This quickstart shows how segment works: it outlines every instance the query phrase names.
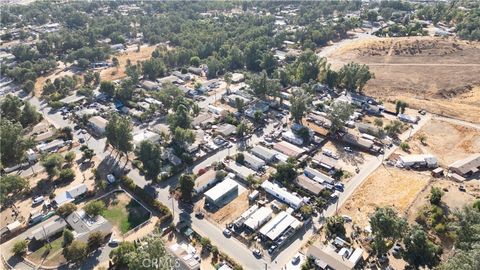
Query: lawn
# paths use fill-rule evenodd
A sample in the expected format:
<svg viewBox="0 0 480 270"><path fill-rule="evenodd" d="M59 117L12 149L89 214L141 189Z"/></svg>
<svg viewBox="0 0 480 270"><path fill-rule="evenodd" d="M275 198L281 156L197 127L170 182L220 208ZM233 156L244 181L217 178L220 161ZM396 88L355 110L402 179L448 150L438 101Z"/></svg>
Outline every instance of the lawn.
<svg viewBox="0 0 480 270"><path fill-rule="evenodd" d="M124 193L116 193L107 197L105 201L107 208L102 214L105 218L111 222L114 226L118 228L121 233L124 234L137 226L145 221L149 218L149 212L136 201L132 199Z"/></svg>
<svg viewBox="0 0 480 270"><path fill-rule="evenodd" d="M46 257L45 256L49 244L45 243L44 245L33 252L27 257L34 262L41 262L44 258L43 265L54 266L58 265L66 261L65 260L62 254L62 250L63 238L61 234L58 238L50 242L50 247L51 247L50 251Z"/></svg>

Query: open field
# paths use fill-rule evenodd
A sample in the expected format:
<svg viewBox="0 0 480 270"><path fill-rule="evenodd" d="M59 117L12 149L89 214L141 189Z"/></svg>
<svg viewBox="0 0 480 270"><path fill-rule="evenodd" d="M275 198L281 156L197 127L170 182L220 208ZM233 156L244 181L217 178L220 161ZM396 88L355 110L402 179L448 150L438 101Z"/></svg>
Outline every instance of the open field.
<svg viewBox="0 0 480 270"><path fill-rule="evenodd" d="M138 52L135 45L135 49L129 48L124 52L114 55L119 61L119 67L111 67L101 70L100 75L101 73L101 80L115 80L120 79L126 77L126 73L125 73L127 61L129 59L133 65L140 61L144 61L150 59L153 51L155 50L156 46L154 45L152 46L142 46Z"/></svg>
<svg viewBox="0 0 480 270"><path fill-rule="evenodd" d="M127 194L123 193L116 193L112 194L103 200L106 202L107 208L102 214L109 221L123 234L134 228L149 218L149 212L144 208L137 202L131 198Z"/></svg>
<svg viewBox="0 0 480 270"><path fill-rule="evenodd" d="M446 166L460 159L467 158L470 154L480 152L480 130L457 125L434 119L432 119L415 135L409 143L411 148L409 152L417 154L428 153L435 155L438 158L440 166ZM426 136L426 145L424 145L419 141L420 136Z"/></svg>
<svg viewBox="0 0 480 270"><path fill-rule="evenodd" d="M376 207L385 207L390 206L394 208L402 215L410 206L415 200L418 195L428 184L431 177L429 172L419 172L399 169L392 167L379 167L376 171L375 170L347 201L339 211L340 214L351 216L355 223L363 227L368 225L369 221L369 215L374 212Z"/></svg>
<svg viewBox="0 0 480 270"><path fill-rule="evenodd" d="M405 101L413 108L424 108L431 112L479 123L480 119L480 65L480 43L459 41L430 37L415 37L413 38L393 38L361 39L348 42L326 55L334 68L339 68L344 64L352 61L369 65L375 76L365 87L366 94L388 101L400 99Z"/></svg>

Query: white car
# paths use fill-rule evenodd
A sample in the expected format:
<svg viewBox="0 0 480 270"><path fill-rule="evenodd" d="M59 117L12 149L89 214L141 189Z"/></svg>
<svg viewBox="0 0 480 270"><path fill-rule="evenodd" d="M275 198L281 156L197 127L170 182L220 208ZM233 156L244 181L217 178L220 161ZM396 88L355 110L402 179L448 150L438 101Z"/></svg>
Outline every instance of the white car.
<svg viewBox="0 0 480 270"><path fill-rule="evenodd" d="M232 234L230 230L227 228L225 230L224 228L223 234L227 237L231 237L231 233Z"/></svg>
<svg viewBox="0 0 480 270"><path fill-rule="evenodd" d="M114 178L113 174L108 174L107 177L107 181L111 184L115 183L116 181L115 176Z"/></svg>
<svg viewBox="0 0 480 270"><path fill-rule="evenodd" d="M45 201L43 200L45 200L43 196L37 196L39 197L35 197L32 201L32 205L36 205L41 203Z"/></svg>

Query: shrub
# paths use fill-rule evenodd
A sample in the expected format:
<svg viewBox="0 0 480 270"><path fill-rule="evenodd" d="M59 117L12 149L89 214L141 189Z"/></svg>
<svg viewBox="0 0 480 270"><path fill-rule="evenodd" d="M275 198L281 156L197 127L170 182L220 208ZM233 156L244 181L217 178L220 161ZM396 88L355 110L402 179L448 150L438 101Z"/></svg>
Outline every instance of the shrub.
<svg viewBox="0 0 480 270"><path fill-rule="evenodd" d="M27 249L27 245L28 245L26 240L20 240L16 242L12 248L12 253L16 256L21 256L25 254Z"/></svg>
<svg viewBox="0 0 480 270"><path fill-rule="evenodd" d="M408 143L404 142L403 141L400 145L400 147L404 152L405 150L405 152L410 150L410 147Z"/></svg>
<svg viewBox="0 0 480 270"><path fill-rule="evenodd" d="M68 168L61 170L59 176L59 180L63 182L69 182L74 180L75 178L75 173L72 169Z"/></svg>

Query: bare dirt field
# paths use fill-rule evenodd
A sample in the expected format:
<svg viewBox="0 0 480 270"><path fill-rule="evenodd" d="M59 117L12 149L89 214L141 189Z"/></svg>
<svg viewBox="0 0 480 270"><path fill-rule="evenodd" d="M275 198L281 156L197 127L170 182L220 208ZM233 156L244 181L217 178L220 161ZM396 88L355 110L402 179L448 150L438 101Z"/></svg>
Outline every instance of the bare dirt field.
<svg viewBox="0 0 480 270"><path fill-rule="evenodd" d="M215 221L218 225L225 225L230 223L240 216L241 214L249 208L248 192L242 192L239 196L221 208L217 211L213 213L207 213L208 216ZM204 200L199 204L197 204L200 209L203 209L203 204Z"/></svg>
<svg viewBox="0 0 480 270"><path fill-rule="evenodd" d="M135 45L135 49L130 48L123 52L115 55L119 61L119 67L111 67L104 69L100 72L102 80L115 80L120 79L126 77L126 73L125 73L127 61L129 59L133 65L140 61L144 61L150 59L152 52L156 49L156 45L151 46L142 46L138 52Z"/></svg>
<svg viewBox="0 0 480 270"><path fill-rule="evenodd" d="M417 133L413 137L409 143L411 148L409 153L420 154L427 153L435 155L439 161L439 165L445 167L456 161L467 157L471 154L480 152L480 130L462 126L435 119L432 119ZM424 145L419 141L421 136L426 136L426 145ZM400 153L403 153L400 149Z"/></svg>
<svg viewBox="0 0 480 270"><path fill-rule="evenodd" d="M412 37L410 38L386 38L353 40L340 46L326 56L334 68L339 68L344 64L352 61L369 65L371 71L375 72L375 78L368 83L365 88L366 94L380 98L387 102L399 99L406 101L413 108L424 108L434 113L462 119L473 122L480 122L480 68L480 43L452 40L430 37Z"/></svg>
<svg viewBox="0 0 480 270"><path fill-rule="evenodd" d="M421 192L428 184L431 177L429 172L423 172L409 171L391 167L379 167L362 185L344 205L339 211L341 215L349 215L354 221L354 222L362 227L367 226L369 222L369 215L374 212L376 207L385 207L389 206L395 208L402 216Z"/></svg>
<svg viewBox="0 0 480 270"><path fill-rule="evenodd" d="M69 68L70 65L65 66L63 62L58 61L57 64L58 65L55 71L45 76L41 76L36 80L34 88L34 95L38 97L40 97L42 93L43 87L44 86L46 81L49 79L53 82L56 78L60 78L66 76L73 76L75 73L71 70Z"/></svg>

